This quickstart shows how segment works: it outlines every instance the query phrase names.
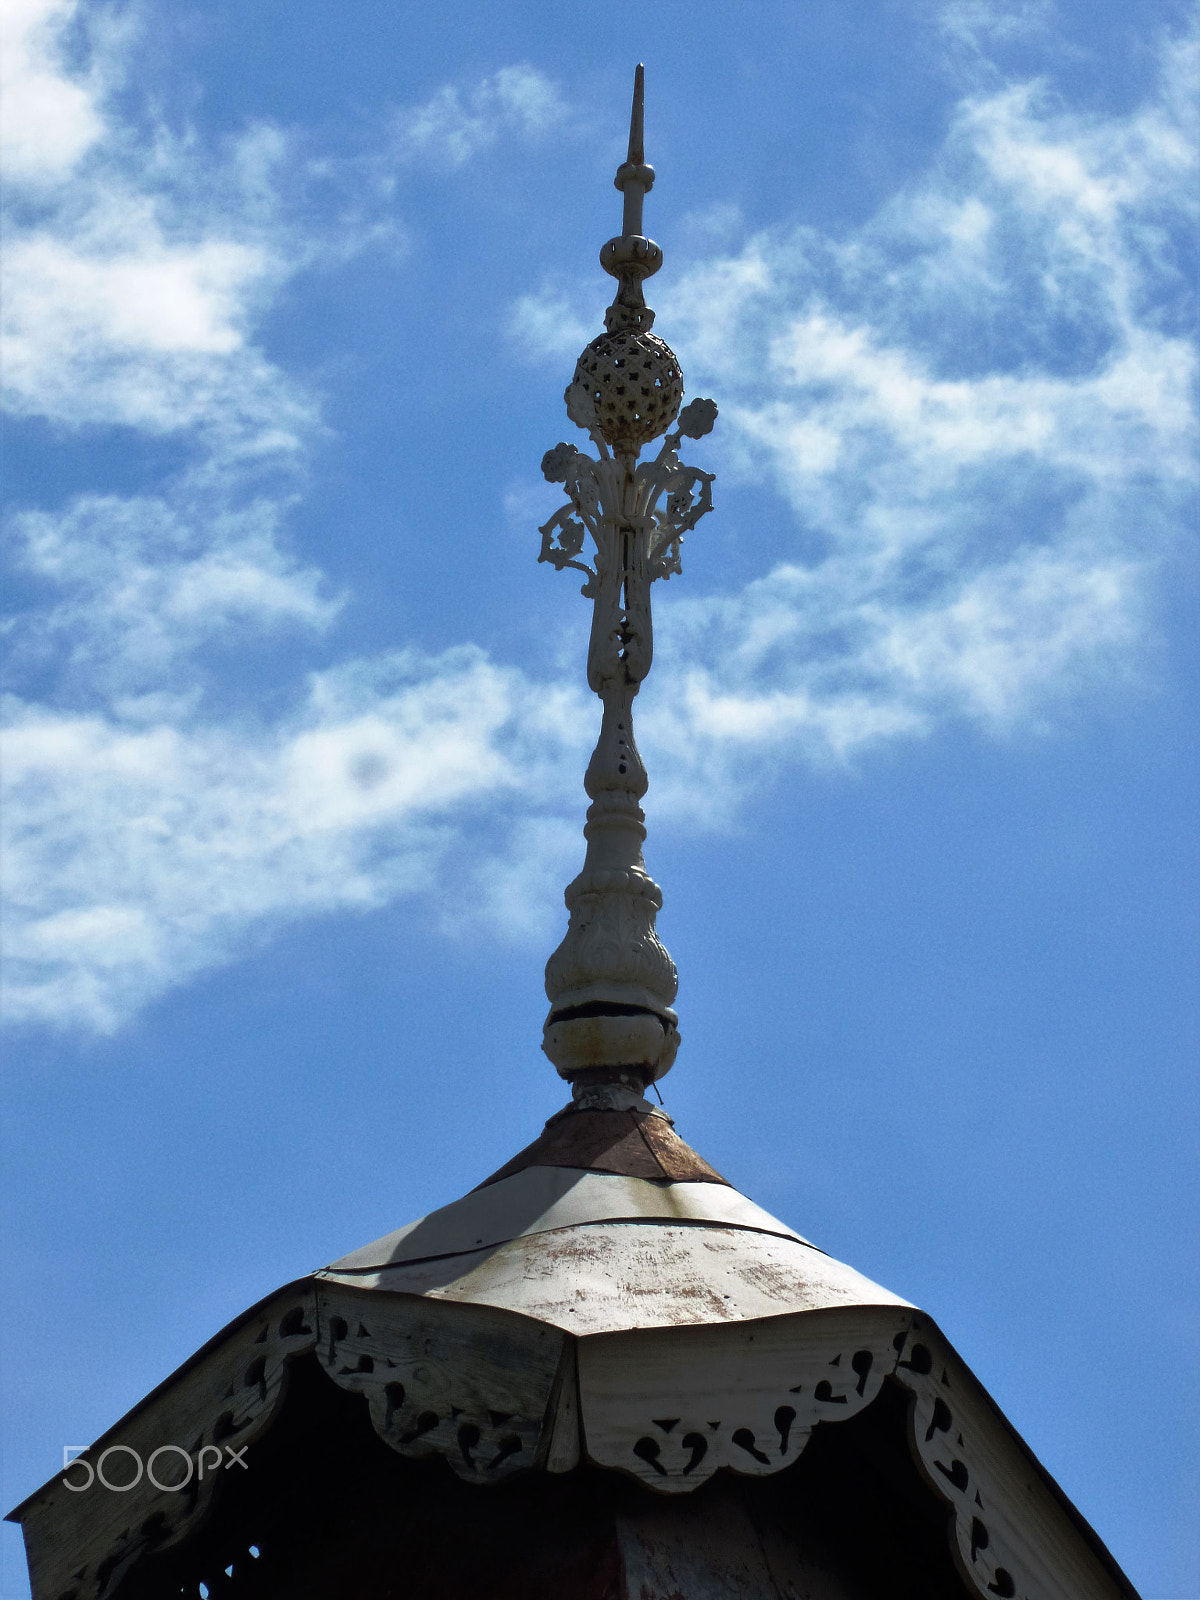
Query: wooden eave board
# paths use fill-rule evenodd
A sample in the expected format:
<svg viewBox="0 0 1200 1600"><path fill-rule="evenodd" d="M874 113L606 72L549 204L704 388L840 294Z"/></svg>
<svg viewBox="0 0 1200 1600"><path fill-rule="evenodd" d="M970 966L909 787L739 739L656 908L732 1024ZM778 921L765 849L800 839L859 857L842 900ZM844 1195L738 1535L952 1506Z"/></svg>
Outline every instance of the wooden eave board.
<svg viewBox="0 0 1200 1600"><path fill-rule="evenodd" d="M763 1318L622 1330L576 1338L512 1311L314 1280L281 1293L236 1324L91 1449L113 1442L147 1452L165 1438L250 1442L269 1425L283 1391L288 1359L314 1350L332 1381L366 1398L377 1432L402 1454L442 1454L460 1475L482 1478L528 1469L569 1470L582 1452L596 1465L628 1473L662 1494L688 1493L716 1469L752 1476L780 1472L796 1458L813 1426L844 1420L871 1403L889 1377L910 1391L911 1449L930 1487L953 1511L952 1544L961 1572L983 1600L1134 1600L1134 1591L1107 1551L929 1319L905 1303L846 1304ZM177 1495L71 1496L55 1478L19 1508L29 1547L35 1600L52 1600L74 1585L91 1600L104 1600L141 1552L137 1531L166 1516L153 1548L190 1536L206 1508ZM471 1458L463 1459L464 1420L472 1425Z"/></svg>

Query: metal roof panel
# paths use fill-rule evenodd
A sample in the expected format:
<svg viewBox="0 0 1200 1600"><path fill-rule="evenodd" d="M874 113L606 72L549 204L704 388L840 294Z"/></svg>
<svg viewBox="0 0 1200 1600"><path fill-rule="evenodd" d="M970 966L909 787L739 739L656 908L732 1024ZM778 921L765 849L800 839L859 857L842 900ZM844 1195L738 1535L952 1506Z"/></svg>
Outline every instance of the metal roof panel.
<svg viewBox="0 0 1200 1600"><path fill-rule="evenodd" d="M496 1246L522 1236L603 1221L679 1221L753 1230L804 1242L799 1235L728 1185L710 1182L662 1182L564 1167L529 1167L480 1189L337 1260L328 1270L339 1273L354 1273Z"/></svg>
<svg viewBox="0 0 1200 1600"><path fill-rule="evenodd" d="M346 1271L340 1264L318 1275L322 1280L380 1291L484 1305L512 1311L583 1336L625 1330L728 1323L833 1307L866 1306L906 1307L907 1302L795 1236L717 1224L653 1219L581 1222L565 1227L527 1231L505 1243L431 1260L400 1262L370 1270Z"/></svg>

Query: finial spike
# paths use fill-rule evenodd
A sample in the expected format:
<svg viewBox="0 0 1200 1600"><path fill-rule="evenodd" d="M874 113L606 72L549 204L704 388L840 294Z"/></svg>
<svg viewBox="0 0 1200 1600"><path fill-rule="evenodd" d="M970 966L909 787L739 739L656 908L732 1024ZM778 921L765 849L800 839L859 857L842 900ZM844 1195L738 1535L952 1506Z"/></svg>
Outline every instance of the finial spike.
<svg viewBox="0 0 1200 1600"><path fill-rule="evenodd" d="M654 315L645 308L640 281L658 271L662 261L661 249L643 236L643 200L654 184L655 173L644 157L644 65L636 67L627 160L619 167L614 180L615 187L623 192L622 235L606 243L601 253L601 263L607 271L620 280L621 286L609 316L633 315L633 325L649 329Z"/></svg>
<svg viewBox="0 0 1200 1600"><path fill-rule="evenodd" d="M636 66L627 161L632 165L642 165L644 161L644 65L640 63Z"/></svg>
<svg viewBox="0 0 1200 1600"><path fill-rule="evenodd" d="M660 268L663 252L642 233L642 200L655 179L643 150L644 67L637 65L627 160L616 173L615 185L624 195L623 232L603 245L600 264L620 283L602 333L583 350L565 396L569 418L591 435L598 458L563 442L545 454L541 470L548 481L565 485L567 501L541 528L541 561L586 575L582 593L594 603L586 676L603 705L600 738L585 775L588 806L584 869L565 892L570 918L566 935L546 966L547 1015L542 1044L580 1108L649 1110L642 1091L670 1068L677 1048L676 969L655 931L662 895L647 872L642 852L646 821L639 803L648 781L633 735L633 702L653 660L652 581L680 572L680 541L711 508L712 475L679 461L680 440L708 434L717 414L713 402L699 398L680 410L684 387L676 356L651 330L654 314L644 303L642 281ZM656 459L636 464L641 448L666 433ZM595 544L594 566L581 557L588 534Z"/></svg>

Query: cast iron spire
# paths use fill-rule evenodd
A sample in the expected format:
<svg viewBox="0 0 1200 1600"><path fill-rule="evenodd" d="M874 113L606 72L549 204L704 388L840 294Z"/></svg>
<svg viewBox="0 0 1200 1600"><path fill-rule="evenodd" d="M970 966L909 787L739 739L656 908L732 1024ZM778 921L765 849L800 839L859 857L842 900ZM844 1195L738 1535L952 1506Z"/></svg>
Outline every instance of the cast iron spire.
<svg viewBox="0 0 1200 1600"><path fill-rule="evenodd" d="M576 1104L615 1106L640 1102L645 1087L669 1070L678 1048L675 965L654 930L662 895L643 862L644 816L639 804L649 782L633 736L632 705L652 662L651 584L679 571L682 538L711 507L712 474L681 464L677 451L682 437L699 438L711 430L718 411L712 400L696 399L680 411L684 385L677 358L651 330L655 315L644 303L643 282L662 266L662 250L642 233L643 199L655 180L643 148L643 66L637 66L628 152L614 179L624 198L622 234L603 245L599 262L619 283L605 318L606 330L586 347L564 396L569 418L591 436L595 457L564 441L546 454L541 467L548 481L564 483L569 501L543 525L540 560L585 573L582 594L594 602L586 677L603 704L601 733L584 780L591 802L584 831L588 846L583 870L565 891L570 918L567 934L546 965L549 1006L542 1047L571 1087ZM672 425L654 459L638 465L639 451ZM594 548L593 566L582 555L588 535Z"/></svg>

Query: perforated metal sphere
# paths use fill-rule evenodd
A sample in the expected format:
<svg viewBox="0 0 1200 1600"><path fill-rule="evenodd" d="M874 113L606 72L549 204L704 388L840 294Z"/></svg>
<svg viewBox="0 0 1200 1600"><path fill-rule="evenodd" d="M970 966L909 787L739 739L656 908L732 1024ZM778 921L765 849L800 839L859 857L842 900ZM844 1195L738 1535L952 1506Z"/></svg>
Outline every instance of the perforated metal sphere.
<svg viewBox="0 0 1200 1600"><path fill-rule="evenodd" d="M619 452L633 453L665 431L676 417L683 398L683 382L677 358L665 342L649 331L621 329L600 335L588 345L578 360L574 381L588 392L595 406L600 431L610 447Z"/></svg>

